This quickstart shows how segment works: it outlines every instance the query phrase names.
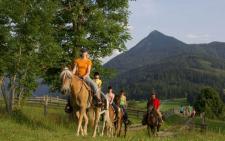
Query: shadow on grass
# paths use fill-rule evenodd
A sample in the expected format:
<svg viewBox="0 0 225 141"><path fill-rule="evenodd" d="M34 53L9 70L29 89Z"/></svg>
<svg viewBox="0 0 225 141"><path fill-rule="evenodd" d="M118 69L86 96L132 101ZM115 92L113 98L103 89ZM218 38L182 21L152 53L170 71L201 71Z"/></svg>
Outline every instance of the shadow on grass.
<svg viewBox="0 0 225 141"><path fill-rule="evenodd" d="M52 127L49 125L44 124L43 121L37 121L33 119L31 119L24 114L21 110L17 110L12 113L13 114L8 114L3 107L0 107L0 116L1 114L3 118L7 118L12 120L16 122L18 124L27 126L28 128L35 129L40 129L38 128L46 129L52 131L54 131L54 127Z"/></svg>
<svg viewBox="0 0 225 141"><path fill-rule="evenodd" d="M16 123L20 124L25 125L30 128L34 129L41 128L49 130L52 130L53 132L53 128L44 124L42 121L36 121L32 119L30 119L23 113L21 112L23 111L18 110L16 112L15 110L11 116L11 120L12 118Z"/></svg>

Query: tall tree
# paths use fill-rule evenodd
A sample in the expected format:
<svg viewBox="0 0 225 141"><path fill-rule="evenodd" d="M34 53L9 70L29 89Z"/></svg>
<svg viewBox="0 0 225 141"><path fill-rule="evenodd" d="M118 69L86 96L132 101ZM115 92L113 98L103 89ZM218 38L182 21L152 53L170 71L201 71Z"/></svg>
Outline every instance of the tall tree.
<svg viewBox="0 0 225 141"><path fill-rule="evenodd" d="M1 88L5 101L7 110L10 114L13 111L14 97L16 97L20 100L23 96L31 94L33 90L37 87L37 78L38 78L51 67L55 65L58 59L61 55L61 48L59 48L52 35L53 31L52 25L51 23L55 12L57 8L57 4L51 0L46 1L28 0L2 0L0 3L0 31L1 29L0 37L1 55L0 62L2 66L0 71L1 79Z"/></svg>
<svg viewBox="0 0 225 141"><path fill-rule="evenodd" d="M79 51L81 47L85 47L89 49L90 56L94 61L94 70L100 71L106 75L101 74L104 76L110 74L110 71L105 69L101 67L99 59L106 56L110 55L114 50L124 51L126 48L125 43L130 37L128 30L128 17L129 13L128 8L128 0L109 0L111 1L103 0L61 0L60 6L57 12L55 22L54 21L56 31L55 36L58 42L64 51L64 58L59 65L54 67L49 70L48 74L51 74L51 78L48 77L44 79L50 84L54 84L54 87L58 81L58 75L62 64L70 64L75 58L79 56ZM53 74L57 75L54 78ZM55 90L56 87L52 88Z"/></svg>
<svg viewBox="0 0 225 141"><path fill-rule="evenodd" d="M219 93L217 91L212 88L204 88L206 89L202 89L201 92L198 97L195 104L195 109L196 107L197 112L202 113L204 112L207 117L212 118L222 118L224 115L224 105L222 101L219 96Z"/></svg>

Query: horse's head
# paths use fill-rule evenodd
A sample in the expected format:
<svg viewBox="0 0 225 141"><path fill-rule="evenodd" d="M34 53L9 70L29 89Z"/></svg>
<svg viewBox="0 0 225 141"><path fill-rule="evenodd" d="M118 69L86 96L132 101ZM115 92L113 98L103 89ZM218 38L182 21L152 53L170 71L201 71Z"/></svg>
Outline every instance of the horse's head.
<svg viewBox="0 0 225 141"><path fill-rule="evenodd" d="M148 110L150 112L152 112L154 110L154 106L153 105L149 105Z"/></svg>
<svg viewBox="0 0 225 141"><path fill-rule="evenodd" d="M61 73L60 75L61 83L62 83L61 88L61 93L64 95L68 94L70 92L71 88L71 83L73 75L73 74L66 66Z"/></svg>

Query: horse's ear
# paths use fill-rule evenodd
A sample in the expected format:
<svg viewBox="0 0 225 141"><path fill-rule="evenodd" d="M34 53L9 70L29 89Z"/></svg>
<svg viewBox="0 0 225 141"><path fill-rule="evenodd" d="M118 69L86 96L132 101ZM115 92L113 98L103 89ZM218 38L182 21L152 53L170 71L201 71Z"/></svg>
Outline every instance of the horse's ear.
<svg viewBox="0 0 225 141"><path fill-rule="evenodd" d="M70 65L68 65L69 70L72 70L72 66Z"/></svg>
<svg viewBox="0 0 225 141"><path fill-rule="evenodd" d="M65 66L66 67L63 63L61 66L61 70L64 70Z"/></svg>

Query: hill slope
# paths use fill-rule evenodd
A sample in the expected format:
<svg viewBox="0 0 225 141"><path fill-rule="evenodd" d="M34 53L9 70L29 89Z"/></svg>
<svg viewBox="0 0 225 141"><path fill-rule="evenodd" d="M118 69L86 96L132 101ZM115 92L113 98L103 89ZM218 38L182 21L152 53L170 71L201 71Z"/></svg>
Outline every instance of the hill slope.
<svg viewBox="0 0 225 141"><path fill-rule="evenodd" d="M134 99L141 99L146 98L150 90L154 88L158 90L161 98L172 98L183 97L186 95L192 95L198 92L199 89L206 86L211 86L221 90L225 87L225 43L218 42L214 42L207 44L186 44L172 37L167 36L157 31L153 31L152 33L133 48L125 53L122 54L108 62L105 66L109 68L114 68L119 72L116 78L108 82L117 89L124 88L128 91L128 97Z"/></svg>

